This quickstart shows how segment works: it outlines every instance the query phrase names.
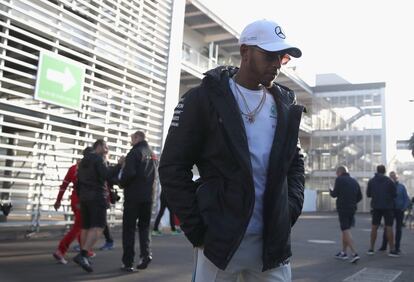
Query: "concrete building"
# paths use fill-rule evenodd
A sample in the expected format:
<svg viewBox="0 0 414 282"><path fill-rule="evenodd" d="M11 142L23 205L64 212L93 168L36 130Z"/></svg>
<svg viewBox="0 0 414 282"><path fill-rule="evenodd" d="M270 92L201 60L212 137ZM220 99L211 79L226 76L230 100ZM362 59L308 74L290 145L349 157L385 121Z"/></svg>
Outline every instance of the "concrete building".
<svg viewBox="0 0 414 282"><path fill-rule="evenodd" d="M334 74L317 75L316 85L313 89L312 121L313 127L309 157L312 172L308 186L312 189L319 191L318 210L331 210L335 208L334 202L329 196L328 189L334 185L335 179L335 170L338 165L346 165L349 169L352 176L357 178L361 186L364 196L368 180L373 176L378 164L387 164L386 155L385 104L385 83L375 83L353 84ZM369 211L369 201L365 199L360 203L359 211Z"/></svg>

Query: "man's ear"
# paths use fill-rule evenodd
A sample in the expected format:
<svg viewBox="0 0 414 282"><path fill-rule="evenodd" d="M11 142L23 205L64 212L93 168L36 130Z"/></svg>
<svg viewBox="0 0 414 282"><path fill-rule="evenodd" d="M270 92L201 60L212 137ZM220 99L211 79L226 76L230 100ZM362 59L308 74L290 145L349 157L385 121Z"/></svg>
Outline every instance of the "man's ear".
<svg viewBox="0 0 414 282"><path fill-rule="evenodd" d="M247 45L243 44L240 47L240 53L242 61L246 61L248 59L249 55L249 49Z"/></svg>

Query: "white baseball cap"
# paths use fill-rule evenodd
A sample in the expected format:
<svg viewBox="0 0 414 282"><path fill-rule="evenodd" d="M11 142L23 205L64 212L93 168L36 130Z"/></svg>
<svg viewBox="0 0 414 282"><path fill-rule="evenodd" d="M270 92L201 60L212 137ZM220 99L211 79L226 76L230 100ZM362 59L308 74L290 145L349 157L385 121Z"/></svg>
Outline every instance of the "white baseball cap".
<svg viewBox="0 0 414 282"><path fill-rule="evenodd" d="M281 27L281 26L274 22L264 19L262 20L254 21L245 27L242 32L239 41L239 45L255 45L267 51L275 52L280 51L284 51L288 54L292 56L297 58L301 57L302 53L300 49L291 45L285 40L286 36Z"/></svg>

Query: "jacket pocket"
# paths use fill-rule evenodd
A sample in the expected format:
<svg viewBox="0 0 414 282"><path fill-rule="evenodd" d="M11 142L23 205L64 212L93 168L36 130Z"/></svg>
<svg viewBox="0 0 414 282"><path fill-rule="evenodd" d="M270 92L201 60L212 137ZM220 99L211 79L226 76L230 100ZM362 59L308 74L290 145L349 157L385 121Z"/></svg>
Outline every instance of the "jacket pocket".
<svg viewBox="0 0 414 282"><path fill-rule="evenodd" d="M211 214L217 212L219 208L218 197L219 199L219 192L222 187L223 183L220 179L215 179L213 180L209 180L200 185L197 189L196 194L197 202L199 211L207 228L211 220Z"/></svg>

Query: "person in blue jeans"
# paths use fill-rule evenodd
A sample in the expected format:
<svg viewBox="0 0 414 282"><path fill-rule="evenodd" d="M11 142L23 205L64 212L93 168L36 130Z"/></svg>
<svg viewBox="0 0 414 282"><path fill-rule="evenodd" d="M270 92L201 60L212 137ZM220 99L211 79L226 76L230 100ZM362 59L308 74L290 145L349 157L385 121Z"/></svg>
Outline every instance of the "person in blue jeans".
<svg viewBox="0 0 414 282"><path fill-rule="evenodd" d="M394 200L394 208L395 230L395 251L399 254L401 253L400 246L401 239L402 235L402 228L403 224L404 212L410 205L410 199L407 193L406 187L398 181L398 175L393 171L389 172L389 177L394 181L396 188L397 192L397 196ZM387 247L388 240L387 239L386 233L384 230L382 245L379 251L386 251Z"/></svg>

